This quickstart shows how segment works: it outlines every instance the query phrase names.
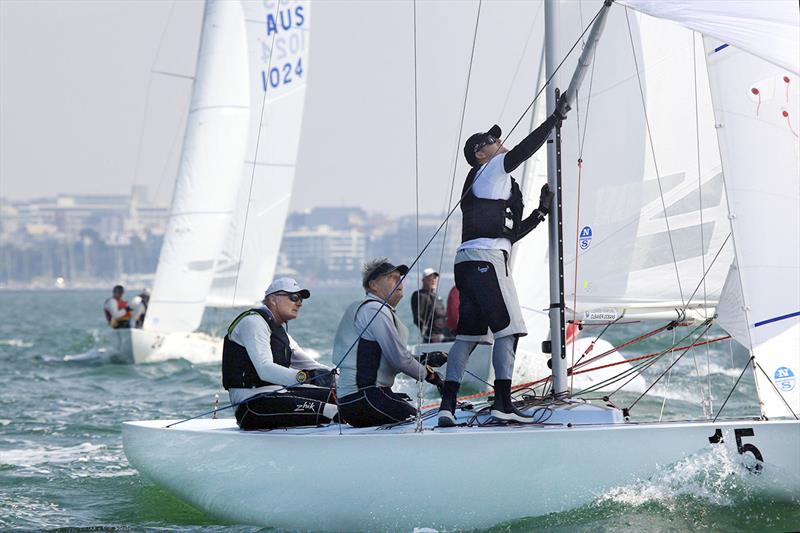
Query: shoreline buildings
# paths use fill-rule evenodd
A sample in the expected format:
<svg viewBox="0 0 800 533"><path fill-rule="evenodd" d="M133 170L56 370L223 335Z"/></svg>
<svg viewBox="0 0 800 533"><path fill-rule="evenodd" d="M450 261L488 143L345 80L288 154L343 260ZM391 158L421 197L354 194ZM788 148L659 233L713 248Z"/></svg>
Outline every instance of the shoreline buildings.
<svg viewBox="0 0 800 533"><path fill-rule="evenodd" d="M0 288L103 287L119 282L148 286L155 271L169 214L169 206L149 203L145 187L137 187L133 194L112 196L68 195L24 201L0 200ZM394 263L410 263L442 222L440 216L420 215L418 227L415 215L391 218L354 207L317 207L309 210L291 213L287 219L276 275L294 274L317 284L345 284L360 279L360 269L366 258L389 257ZM421 268L429 266L447 271L452 268L452 258L460 241L460 216L448 224L446 239L443 231L434 239L420 262Z"/></svg>

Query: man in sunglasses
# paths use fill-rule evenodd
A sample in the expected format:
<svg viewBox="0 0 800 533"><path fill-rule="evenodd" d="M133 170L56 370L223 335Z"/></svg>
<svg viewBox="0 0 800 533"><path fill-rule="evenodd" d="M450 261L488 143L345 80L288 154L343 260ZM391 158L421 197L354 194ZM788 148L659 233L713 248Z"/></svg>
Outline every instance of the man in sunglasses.
<svg viewBox="0 0 800 533"><path fill-rule="evenodd" d="M443 365L447 357L442 351L425 354L418 360L407 350L408 328L397 318L395 309L403 296L402 277L409 271L406 265L395 266L384 258L368 262L363 269L362 284L367 297L350 305L340 321L334 344L334 362L340 365L340 375L337 387L340 414L345 422L357 427L375 426L405 421L413 418L418 411L407 395L391 390L397 374L402 373L418 381L424 380L438 387L442 386L442 377L431 367Z"/></svg>
<svg viewBox="0 0 800 533"><path fill-rule="evenodd" d="M517 339L527 334L513 281L508 269L508 260L513 243L530 233L548 214L553 195L546 184L542 187L538 206L527 218L523 218L524 205L520 188L510 174L529 158L545 143L552 129L564 119L569 106L563 100L552 115L511 150L506 149L500 139L502 132L496 124L486 132L474 133L464 144L464 155L471 168L464 183L461 200L462 220L462 242L455 256L454 275L460 298L456 341L450 351L438 421L439 426L450 427L456 424L457 395L468 359L477 344L488 344L494 341L493 355L495 399L490 415L502 422L531 422L530 418L515 408L510 397Z"/></svg>
<svg viewBox="0 0 800 533"><path fill-rule="evenodd" d="M329 368L317 362L302 349L286 330L286 323L297 318L304 301L310 298L310 292L291 278L280 278L273 281L267 289L261 306L244 312L231 323L224 338L222 367L223 385L229 392L231 404L238 404L235 414L239 426L244 430L326 424L338 413L334 392L335 380Z"/></svg>

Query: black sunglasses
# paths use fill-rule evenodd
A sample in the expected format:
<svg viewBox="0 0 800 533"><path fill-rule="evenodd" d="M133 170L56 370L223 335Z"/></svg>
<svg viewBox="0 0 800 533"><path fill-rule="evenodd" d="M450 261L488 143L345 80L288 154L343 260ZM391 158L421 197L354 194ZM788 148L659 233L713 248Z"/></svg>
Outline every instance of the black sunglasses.
<svg viewBox="0 0 800 533"><path fill-rule="evenodd" d="M499 140L492 135L486 134L480 142L475 145L474 150L474 154L481 150L485 146L494 144Z"/></svg>
<svg viewBox="0 0 800 533"><path fill-rule="evenodd" d="M297 293L291 293L283 292L281 294L286 296L289 300L295 303L304 301L302 296L301 296Z"/></svg>

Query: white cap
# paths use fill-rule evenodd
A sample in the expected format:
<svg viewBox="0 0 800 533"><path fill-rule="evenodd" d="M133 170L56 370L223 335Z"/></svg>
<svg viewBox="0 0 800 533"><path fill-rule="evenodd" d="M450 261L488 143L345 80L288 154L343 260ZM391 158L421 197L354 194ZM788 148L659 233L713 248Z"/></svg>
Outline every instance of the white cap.
<svg viewBox="0 0 800 533"><path fill-rule="evenodd" d="M279 292L294 293L298 293L305 299L310 298L310 290L303 288L292 278L285 277L273 280L273 281L265 291L265 296Z"/></svg>
<svg viewBox="0 0 800 533"><path fill-rule="evenodd" d="M438 272L432 268L429 267L424 269L422 273L422 277L425 278L431 275L434 275L439 276Z"/></svg>

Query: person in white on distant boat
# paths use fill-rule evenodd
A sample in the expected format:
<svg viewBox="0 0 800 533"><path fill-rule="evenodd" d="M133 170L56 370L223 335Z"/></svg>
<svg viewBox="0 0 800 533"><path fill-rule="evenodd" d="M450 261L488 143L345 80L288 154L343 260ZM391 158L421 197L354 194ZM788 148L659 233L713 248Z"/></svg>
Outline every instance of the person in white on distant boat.
<svg viewBox="0 0 800 533"><path fill-rule="evenodd" d="M129 322L129 328L142 328L144 321L147 308L149 303L150 295L150 289L144 288L141 293L132 299L130 305L132 312Z"/></svg>
<svg viewBox="0 0 800 533"><path fill-rule="evenodd" d="M131 316L131 308L123 298L124 294L124 287L120 285L115 285L112 290L112 296L105 301L103 306L105 318L110 327L114 329L125 329L129 327L129 320Z"/></svg>
<svg viewBox="0 0 800 533"><path fill-rule="evenodd" d="M494 339L493 356L495 398L490 415L501 421L528 422L532 420L516 409L511 400L511 384L518 338L527 334L513 280L507 266L513 243L530 233L548 214L552 196L546 183L542 188L539 205L528 217L523 219L523 200L520 188L510 174L529 158L544 144L552 129L564 118L568 107L564 104L510 151L503 146L500 127L495 125L486 132L472 134L464 144L464 156L471 167L462 189L462 242L455 256L454 275L460 298L456 340L450 351L438 421L438 426L449 427L456 425L457 395L469 356L478 344L489 344Z"/></svg>
<svg viewBox="0 0 800 533"><path fill-rule="evenodd" d="M262 306L243 312L231 324L224 339L222 369L223 385L229 393L231 404L238 404L235 414L239 426L244 430L326 424L333 420L337 412L334 390L335 380L329 368L315 361L286 331L286 323L297 318L305 300L311 297L310 291L302 287L292 278L278 278L267 288Z"/></svg>
<svg viewBox="0 0 800 533"><path fill-rule="evenodd" d="M395 266L383 258L366 263L363 270L362 285L366 292L366 297L350 305L340 321L334 344L334 361L340 364L340 374L337 386L340 413L344 421L356 427L374 426L404 421L414 417L417 411L407 395L395 392L391 389L398 373L402 373L417 381L424 380L438 387L442 385L442 377L431 367L444 365L447 356L442 352L432 352L417 360L407 349L408 330L396 315L395 307L403 297L402 276L409 272L406 265Z"/></svg>

